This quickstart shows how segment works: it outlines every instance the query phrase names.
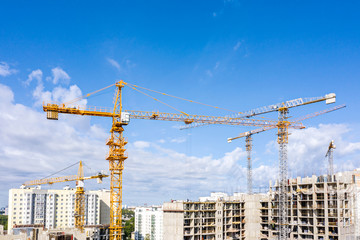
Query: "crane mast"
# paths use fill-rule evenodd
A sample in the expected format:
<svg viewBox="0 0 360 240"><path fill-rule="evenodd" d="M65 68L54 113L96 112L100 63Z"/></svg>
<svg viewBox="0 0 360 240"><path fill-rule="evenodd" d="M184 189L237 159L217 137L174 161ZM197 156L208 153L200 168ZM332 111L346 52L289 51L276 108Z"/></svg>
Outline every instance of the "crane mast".
<svg viewBox="0 0 360 240"><path fill-rule="evenodd" d="M328 150L325 156L326 157L328 158L328 174L331 181L332 179L334 174L333 159L333 151L336 147L334 143L334 140L332 140L329 145Z"/></svg>
<svg viewBox="0 0 360 240"><path fill-rule="evenodd" d="M122 174L124 167L124 162L127 158L127 155L125 153L125 148L126 142L123 136L123 126L128 124L124 120L123 122L121 117L122 109L122 93L121 91L124 86L122 82L116 83L117 91L115 98L112 121L111 136L107 143L109 147L109 153L107 158L105 159L109 161L110 179L111 177L110 186L110 224L109 233L110 239L121 240L122 221Z"/></svg>
<svg viewBox="0 0 360 240"><path fill-rule="evenodd" d="M287 191L288 186L287 182L288 176L287 150L288 138L288 130L289 122L287 121L288 117L288 112L289 112L287 107L279 108L278 115L278 121L279 119L278 128L278 139L277 141L279 145L279 182L278 186L279 192L279 238L282 240L287 239L288 233L288 207L287 209L288 202Z"/></svg>
<svg viewBox="0 0 360 240"><path fill-rule="evenodd" d="M252 139L251 135L247 135L249 136L246 136L246 143L247 161L247 190L248 194L253 194L253 189L252 172L252 164L251 160L252 144Z"/></svg>
<svg viewBox="0 0 360 240"><path fill-rule="evenodd" d="M78 178L76 182L75 202L75 209L74 213L75 223L75 227L79 229L82 232L84 228L85 207L85 200L84 181L84 175L82 162L80 161L78 172Z"/></svg>

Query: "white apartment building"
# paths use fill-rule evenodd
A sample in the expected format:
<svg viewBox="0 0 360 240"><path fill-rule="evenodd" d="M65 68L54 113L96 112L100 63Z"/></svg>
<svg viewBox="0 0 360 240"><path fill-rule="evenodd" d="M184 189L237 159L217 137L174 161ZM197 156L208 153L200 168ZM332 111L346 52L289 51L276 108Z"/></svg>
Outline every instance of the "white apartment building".
<svg viewBox="0 0 360 240"><path fill-rule="evenodd" d="M135 240L143 240L147 239L152 240L163 240L163 211L161 206L154 206L150 207L135 207Z"/></svg>
<svg viewBox="0 0 360 240"><path fill-rule="evenodd" d="M17 189L9 189L9 211L8 222L9 230L11 231L14 225L43 225L48 229L61 229L74 227L74 219L75 193L76 189L67 187L61 190L47 189L42 189L38 187L33 188ZM86 191L85 196L85 225L108 224L109 222L109 216L110 192L106 190L101 190L97 191Z"/></svg>

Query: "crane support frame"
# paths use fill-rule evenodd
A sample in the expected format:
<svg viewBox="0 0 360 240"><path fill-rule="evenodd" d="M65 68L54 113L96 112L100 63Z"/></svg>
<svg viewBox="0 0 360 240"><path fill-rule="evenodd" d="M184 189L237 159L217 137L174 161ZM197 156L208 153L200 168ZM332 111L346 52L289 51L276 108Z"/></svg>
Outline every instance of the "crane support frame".
<svg viewBox="0 0 360 240"><path fill-rule="evenodd" d="M252 169L251 153L252 151L252 139L251 135L247 135L249 136L246 136L246 142L247 160L247 170L248 168L247 175L247 188L248 194L253 194L253 186Z"/></svg>
<svg viewBox="0 0 360 240"><path fill-rule="evenodd" d="M109 162L110 178L111 176L110 187L110 215L109 240L121 240L122 232L122 175L124 167L124 162L127 158L127 155L125 153L125 148L126 142L123 136L123 125L127 125L127 122L123 122L121 118L122 108L122 93L121 91L124 84L120 82L116 84L117 88L117 92L115 98L112 121L111 136L107 144L109 147L109 153L107 159Z"/></svg>
<svg viewBox="0 0 360 240"><path fill-rule="evenodd" d="M288 239L288 207L287 209L288 201L288 194L287 196L288 188L288 181L287 183L288 175L287 150L288 138L288 130L289 122L287 121L288 117L288 112L289 112L288 108L284 107L284 108L279 109L278 114L279 121L278 128L278 133L279 155L279 182L278 187L279 191L279 240L284 240Z"/></svg>

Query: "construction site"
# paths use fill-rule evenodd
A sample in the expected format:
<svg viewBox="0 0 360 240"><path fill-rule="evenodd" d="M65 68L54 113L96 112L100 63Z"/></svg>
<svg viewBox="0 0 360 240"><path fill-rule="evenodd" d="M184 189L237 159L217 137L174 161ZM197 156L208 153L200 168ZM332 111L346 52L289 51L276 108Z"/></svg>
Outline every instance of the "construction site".
<svg viewBox="0 0 360 240"><path fill-rule="evenodd" d="M2 1L0 22L0 240L274 240L360 240L360 80L360 1L266 1L222 0L198 1L139 0L133 1L13 1Z"/></svg>
<svg viewBox="0 0 360 240"><path fill-rule="evenodd" d="M170 240L200 240L204 239L221 240L239 239L243 240L248 239L274 240L279 239L281 226L279 208L279 198L280 190L278 182L270 186L267 194L256 194L236 193L232 196L222 193L212 193L210 197L203 197L196 201L175 201L164 204L164 235ZM323 240L328 239L337 240L358 239L360 232L359 222L360 182L360 169L352 171L337 173L331 176L315 176L303 178L289 179L286 207L287 216L286 233L286 239L312 239Z"/></svg>
<svg viewBox="0 0 360 240"><path fill-rule="evenodd" d="M130 119L176 121L185 123L184 129L216 124L227 125L259 127L258 129L245 132L236 137L229 138L228 142L244 137L246 138L247 165L247 193L237 193L232 196L222 193L214 194L197 202L179 201L163 204L163 238L167 240L244 239L320 239L354 239L359 236L359 204L360 174L358 170L334 174L333 159L334 142L330 142L326 157L328 161L328 175L289 179L287 149L289 129L305 129L302 121L335 111L346 107L341 105L289 120L289 109L320 102L335 103L336 94L331 93L321 97L309 98L300 98L245 111L231 116L213 116L191 115L184 112L176 113L148 112L123 109L122 92L124 87L128 87L176 110L177 109L144 92L146 90L190 102L196 102L145 88L121 81L63 104L44 103L43 108L49 120L59 120L59 114L71 114L83 116L91 116L108 117L112 118L111 135L105 144L109 146L109 152L106 159L109 163L109 175L102 172L85 178L82 164L80 160L77 175L48 178L28 181L23 184L21 189L11 189L9 195L9 231L16 236L25 230L24 236L39 239L48 237L52 239L54 234L59 234L58 239L69 234L77 239L100 239L121 240L123 236L122 227L122 195L124 162L128 157L125 147L127 143L124 133L124 127L130 123ZM252 135L267 131L272 129L278 129L277 140L279 147L279 177L273 186L270 182L268 194L253 194L252 157ZM116 88L113 109L81 106L74 107L74 103L113 86ZM84 180L96 179L101 182L105 177L110 177L110 190L85 193ZM61 190L42 190L39 185L75 181L76 188L65 188ZM278 112L278 119L274 120L252 118L270 112ZM62 235L58 230L65 231ZM9 236L4 239L14 239Z"/></svg>

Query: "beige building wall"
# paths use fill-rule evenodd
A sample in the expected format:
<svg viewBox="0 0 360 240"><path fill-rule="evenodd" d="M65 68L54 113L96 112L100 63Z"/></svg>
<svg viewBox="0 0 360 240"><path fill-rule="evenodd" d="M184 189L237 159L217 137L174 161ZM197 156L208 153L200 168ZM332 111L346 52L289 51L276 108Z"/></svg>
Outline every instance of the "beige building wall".
<svg viewBox="0 0 360 240"><path fill-rule="evenodd" d="M251 195L245 195L245 222L244 226L245 230L245 239L253 240L257 240L261 238L261 231L260 233L261 225L260 226L261 219L260 217L261 213L261 206L260 202L263 200L268 201L269 197L267 195L259 194L253 194Z"/></svg>
<svg viewBox="0 0 360 240"><path fill-rule="evenodd" d="M184 212L183 201L178 201L180 202L164 203L163 208L163 239L170 240L183 240L184 238L184 230L183 226L184 222Z"/></svg>

